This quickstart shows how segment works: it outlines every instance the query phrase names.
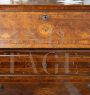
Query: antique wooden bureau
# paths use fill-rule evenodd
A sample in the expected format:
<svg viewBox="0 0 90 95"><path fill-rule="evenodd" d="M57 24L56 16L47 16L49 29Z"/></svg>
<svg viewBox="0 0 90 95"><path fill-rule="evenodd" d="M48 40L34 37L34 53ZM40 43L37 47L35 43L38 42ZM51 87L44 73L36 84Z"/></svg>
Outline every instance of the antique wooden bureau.
<svg viewBox="0 0 90 95"><path fill-rule="evenodd" d="M0 5L0 95L90 95L90 6L72 5Z"/></svg>

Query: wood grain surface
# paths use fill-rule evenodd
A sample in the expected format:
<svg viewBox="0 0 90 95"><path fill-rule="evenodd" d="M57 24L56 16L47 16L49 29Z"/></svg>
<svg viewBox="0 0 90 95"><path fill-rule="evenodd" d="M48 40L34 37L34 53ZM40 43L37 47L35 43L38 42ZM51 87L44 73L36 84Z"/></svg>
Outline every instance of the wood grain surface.
<svg viewBox="0 0 90 95"><path fill-rule="evenodd" d="M10 5L0 5L0 95L90 95L90 11L90 6L42 6Z"/></svg>
<svg viewBox="0 0 90 95"><path fill-rule="evenodd" d="M0 48L90 48L90 13L88 12L71 12L67 11L69 12L0 12Z"/></svg>
<svg viewBox="0 0 90 95"><path fill-rule="evenodd" d="M90 5L26 5L22 4L24 5L0 5L0 10L3 11L90 11Z"/></svg>
<svg viewBox="0 0 90 95"><path fill-rule="evenodd" d="M0 94L3 95L12 95L53 95L89 95L90 93L90 50L46 50L37 50L39 49L33 50L17 50L13 49L15 50L0 50ZM37 72L34 72L32 65L34 63L37 70ZM9 69L11 65L9 64L14 64L14 68ZM45 70L45 69L42 64L44 64L46 67L47 72L48 70L48 74ZM55 64L58 64L58 67L55 67ZM58 72L54 70L58 68ZM14 72L9 71L12 69ZM46 62L45 64L42 62ZM45 59L44 61L42 60ZM33 62L32 60L33 58ZM73 93L75 94L72 94Z"/></svg>

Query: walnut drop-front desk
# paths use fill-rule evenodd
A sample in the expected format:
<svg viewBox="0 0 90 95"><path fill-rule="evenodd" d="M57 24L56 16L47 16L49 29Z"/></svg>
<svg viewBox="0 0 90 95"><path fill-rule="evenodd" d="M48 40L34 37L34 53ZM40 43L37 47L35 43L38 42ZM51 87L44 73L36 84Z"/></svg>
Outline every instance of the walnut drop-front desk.
<svg viewBox="0 0 90 95"><path fill-rule="evenodd" d="M88 5L34 5L0 5L0 95L90 95L90 6Z"/></svg>

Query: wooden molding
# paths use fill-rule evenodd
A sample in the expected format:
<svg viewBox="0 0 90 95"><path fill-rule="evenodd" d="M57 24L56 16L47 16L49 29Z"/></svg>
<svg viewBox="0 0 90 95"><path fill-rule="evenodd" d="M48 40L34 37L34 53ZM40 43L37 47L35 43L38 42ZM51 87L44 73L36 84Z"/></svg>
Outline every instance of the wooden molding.
<svg viewBox="0 0 90 95"><path fill-rule="evenodd" d="M68 11L66 10L73 11L90 11L90 5L0 5L0 10L3 11L33 11L31 10L35 11L33 10L44 11L44 10L48 11L48 10L52 11L56 10L54 11L59 10L57 11L62 10Z"/></svg>

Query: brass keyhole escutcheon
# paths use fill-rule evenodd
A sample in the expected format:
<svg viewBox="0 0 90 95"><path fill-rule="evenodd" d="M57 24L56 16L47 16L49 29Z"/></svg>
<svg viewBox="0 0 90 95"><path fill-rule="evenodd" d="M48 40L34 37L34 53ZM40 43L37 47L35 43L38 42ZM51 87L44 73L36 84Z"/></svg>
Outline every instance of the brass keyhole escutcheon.
<svg viewBox="0 0 90 95"><path fill-rule="evenodd" d="M47 16L49 15L43 15L42 18L44 21L47 21L49 17Z"/></svg>

